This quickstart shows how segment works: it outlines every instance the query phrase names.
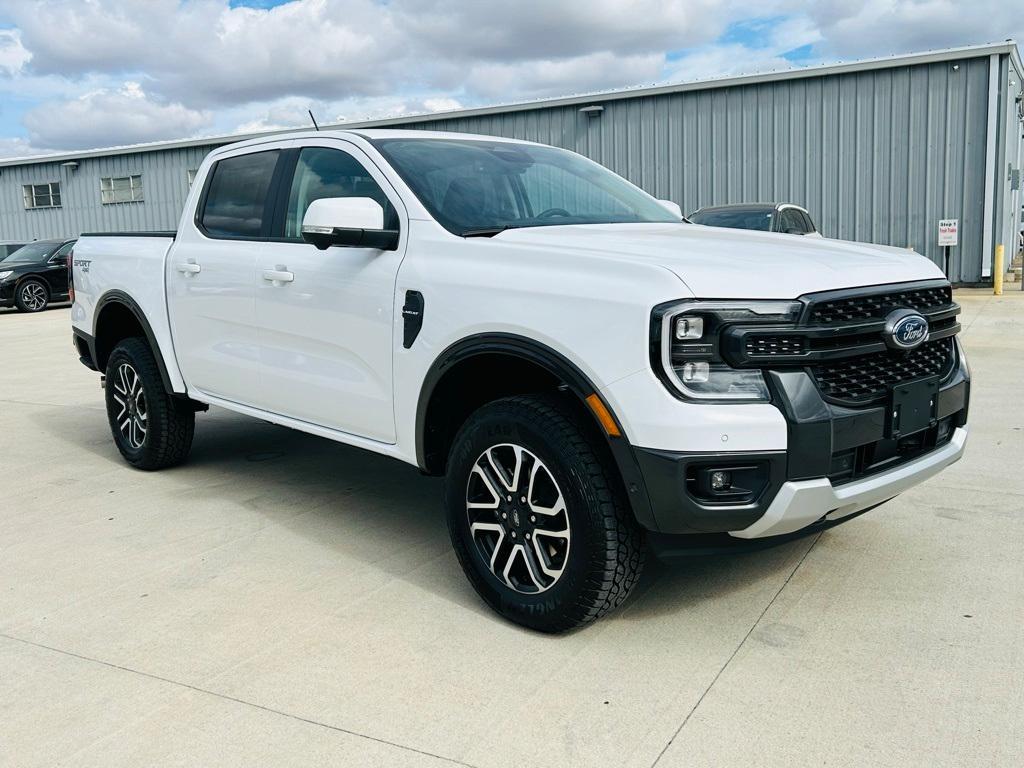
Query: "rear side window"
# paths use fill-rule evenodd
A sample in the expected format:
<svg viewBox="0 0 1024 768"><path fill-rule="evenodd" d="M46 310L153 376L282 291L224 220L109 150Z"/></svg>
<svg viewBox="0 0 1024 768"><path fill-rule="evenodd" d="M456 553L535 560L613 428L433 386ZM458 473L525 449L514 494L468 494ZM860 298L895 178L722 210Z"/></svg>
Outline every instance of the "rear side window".
<svg viewBox="0 0 1024 768"><path fill-rule="evenodd" d="M200 225L209 236L224 238L256 238L262 235L264 218L267 214L267 198L279 154L278 150L236 156L222 160L215 165L207 192Z"/></svg>
<svg viewBox="0 0 1024 768"><path fill-rule="evenodd" d="M801 216L803 220L806 233L811 233L816 231L816 228L809 214L801 212Z"/></svg>

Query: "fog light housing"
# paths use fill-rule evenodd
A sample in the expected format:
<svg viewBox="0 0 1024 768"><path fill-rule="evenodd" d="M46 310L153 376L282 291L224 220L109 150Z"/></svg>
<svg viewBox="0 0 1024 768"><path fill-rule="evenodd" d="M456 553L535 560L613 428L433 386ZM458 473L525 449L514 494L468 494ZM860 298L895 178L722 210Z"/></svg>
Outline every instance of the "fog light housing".
<svg viewBox="0 0 1024 768"><path fill-rule="evenodd" d="M710 487L712 491L719 492L731 490L731 474L727 471L716 470L710 474Z"/></svg>

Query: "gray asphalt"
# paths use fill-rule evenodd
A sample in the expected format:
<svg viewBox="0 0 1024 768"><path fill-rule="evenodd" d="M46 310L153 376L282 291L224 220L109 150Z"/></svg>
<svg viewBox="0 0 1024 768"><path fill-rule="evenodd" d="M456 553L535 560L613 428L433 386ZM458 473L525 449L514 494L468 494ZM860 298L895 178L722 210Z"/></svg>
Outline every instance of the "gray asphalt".
<svg viewBox="0 0 1024 768"><path fill-rule="evenodd" d="M637 595L624 609L584 631L554 639L507 625L483 607L463 577L449 546L441 512L439 483L402 464L220 410L200 417L191 462L157 475L134 471L119 460L106 425L98 376L81 367L71 347L67 308L32 316L0 310L0 766L517 766L1024 766L1024 296L1010 288L1000 299L984 291L960 291L966 343L975 378L968 456L944 474L845 526L766 552L651 567Z"/></svg>

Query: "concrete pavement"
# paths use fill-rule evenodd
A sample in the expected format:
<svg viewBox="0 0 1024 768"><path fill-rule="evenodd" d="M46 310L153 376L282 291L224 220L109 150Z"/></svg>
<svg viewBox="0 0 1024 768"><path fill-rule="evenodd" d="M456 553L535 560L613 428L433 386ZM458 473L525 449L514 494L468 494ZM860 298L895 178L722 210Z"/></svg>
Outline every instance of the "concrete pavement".
<svg viewBox="0 0 1024 768"><path fill-rule="evenodd" d="M481 604L460 572L447 540L438 482L396 462L220 410L200 416L190 463L155 475L134 471L121 461L109 437L97 375L80 366L71 347L67 308L30 316L0 310L0 765L5 766L574 766L1015 766L1024 764L1024 294L960 291L966 344L975 378L968 457L939 477L870 513L824 534L761 553L652 567L626 609L576 634L552 639L502 622Z"/></svg>

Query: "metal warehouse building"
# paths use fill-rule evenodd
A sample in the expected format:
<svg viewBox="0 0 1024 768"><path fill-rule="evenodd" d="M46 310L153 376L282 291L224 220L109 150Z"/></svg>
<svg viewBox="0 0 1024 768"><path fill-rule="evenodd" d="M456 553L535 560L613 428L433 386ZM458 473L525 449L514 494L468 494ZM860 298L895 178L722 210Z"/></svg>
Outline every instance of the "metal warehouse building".
<svg viewBox="0 0 1024 768"><path fill-rule="evenodd" d="M657 197L675 200L686 211L714 204L761 201L792 201L808 208L827 237L913 247L941 265L944 257L936 241L939 219L959 219L959 246L952 248L950 278L961 284L990 280L995 246L1003 243L1010 258L1021 223L1021 167L1024 162L1024 70L1015 42L1001 43L759 75L728 78L503 106L349 124L345 127L395 126L501 135L557 145L577 151L613 169ZM93 231L174 230L194 171L210 149L245 137L236 136L172 142L0 161L0 239L32 239Z"/></svg>

